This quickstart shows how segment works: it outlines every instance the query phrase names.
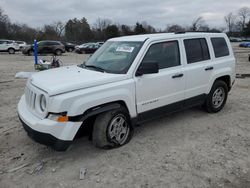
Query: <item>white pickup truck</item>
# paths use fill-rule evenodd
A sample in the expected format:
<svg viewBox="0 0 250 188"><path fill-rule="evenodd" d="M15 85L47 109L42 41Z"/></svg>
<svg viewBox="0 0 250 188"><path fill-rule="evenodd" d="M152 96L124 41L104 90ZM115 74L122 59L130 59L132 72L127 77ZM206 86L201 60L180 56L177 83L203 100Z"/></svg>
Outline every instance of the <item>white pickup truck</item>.
<svg viewBox="0 0 250 188"><path fill-rule="evenodd" d="M55 149L61 151L66 150L77 135L89 127L93 143L98 148L112 148L124 145L130 140L133 130L133 125L186 108L201 105L210 113L219 112L225 105L228 94L235 80L235 58L229 41L226 35L222 33L184 33L153 34L121 37L110 39L83 64L44 71L34 74L27 82L25 93L21 98L18 107L18 113L21 121L29 136L40 143L51 146Z"/></svg>

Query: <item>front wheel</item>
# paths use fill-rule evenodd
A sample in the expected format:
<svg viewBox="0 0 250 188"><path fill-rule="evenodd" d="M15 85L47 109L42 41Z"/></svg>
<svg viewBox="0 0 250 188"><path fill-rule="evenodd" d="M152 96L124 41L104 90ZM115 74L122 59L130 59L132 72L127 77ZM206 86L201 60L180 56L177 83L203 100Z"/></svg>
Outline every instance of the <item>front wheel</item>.
<svg viewBox="0 0 250 188"><path fill-rule="evenodd" d="M116 110L112 110L101 114L96 118L93 129L92 137L94 146L105 149L110 149L114 148L119 147L128 143L132 136L132 127L130 121L129 115L127 111L124 107L122 107Z"/></svg>
<svg viewBox="0 0 250 188"><path fill-rule="evenodd" d="M228 87L226 83L223 81L219 80L214 83L210 92L208 95L204 105L205 110L210 113L215 113L220 111L224 106L227 100L228 94Z"/></svg>

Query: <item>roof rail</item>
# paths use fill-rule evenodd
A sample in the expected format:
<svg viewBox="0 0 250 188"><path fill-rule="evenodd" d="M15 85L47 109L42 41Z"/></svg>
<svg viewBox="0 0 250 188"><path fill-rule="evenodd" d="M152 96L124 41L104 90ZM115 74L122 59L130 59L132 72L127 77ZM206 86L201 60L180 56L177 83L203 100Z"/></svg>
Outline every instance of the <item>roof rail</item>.
<svg viewBox="0 0 250 188"><path fill-rule="evenodd" d="M175 32L175 34L179 34L192 33L223 33L219 31L177 31L179 32Z"/></svg>

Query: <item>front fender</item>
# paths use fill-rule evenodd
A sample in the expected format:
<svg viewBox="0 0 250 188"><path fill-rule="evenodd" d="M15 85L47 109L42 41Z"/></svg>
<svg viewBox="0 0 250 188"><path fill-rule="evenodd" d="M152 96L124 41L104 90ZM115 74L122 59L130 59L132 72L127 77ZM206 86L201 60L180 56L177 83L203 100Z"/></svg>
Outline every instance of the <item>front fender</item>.
<svg viewBox="0 0 250 188"><path fill-rule="evenodd" d="M107 84L99 86L75 91L55 96L51 99L49 107L49 112L62 112L66 111L68 116L76 116L84 114L87 110L100 105L113 102L122 101L125 103L131 117L131 118L136 117L135 94L135 87L134 82L131 78L130 80L125 80L120 82Z"/></svg>

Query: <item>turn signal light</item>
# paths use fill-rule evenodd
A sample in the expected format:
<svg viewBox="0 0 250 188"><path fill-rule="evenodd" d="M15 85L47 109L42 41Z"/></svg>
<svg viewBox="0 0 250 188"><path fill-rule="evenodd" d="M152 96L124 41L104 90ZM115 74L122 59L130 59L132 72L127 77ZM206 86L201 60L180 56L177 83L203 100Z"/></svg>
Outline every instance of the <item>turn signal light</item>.
<svg viewBox="0 0 250 188"><path fill-rule="evenodd" d="M60 122L66 122L70 119L69 118L68 116L61 116L57 118L57 121Z"/></svg>

